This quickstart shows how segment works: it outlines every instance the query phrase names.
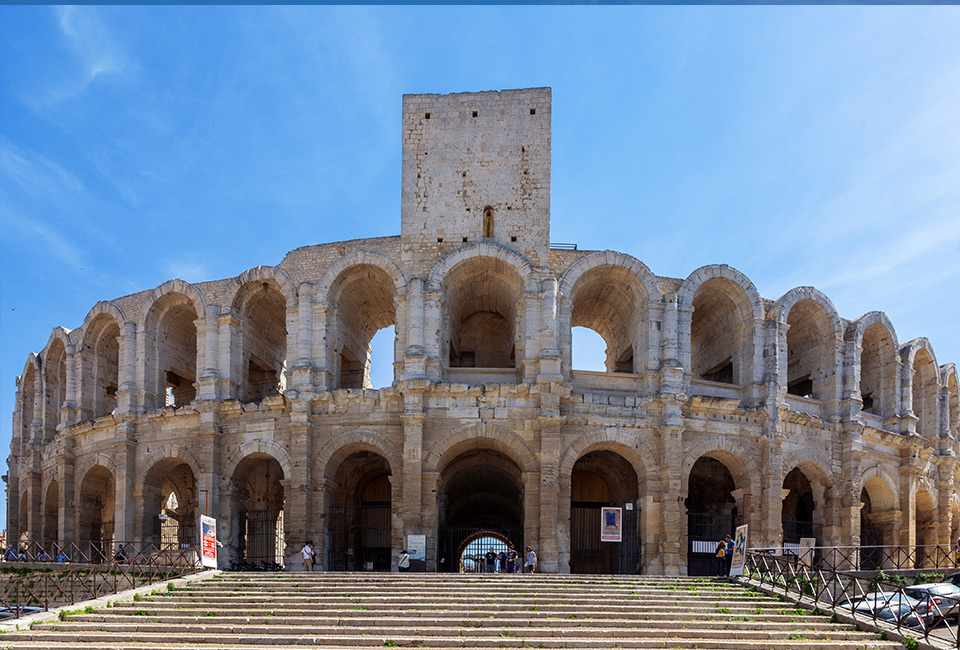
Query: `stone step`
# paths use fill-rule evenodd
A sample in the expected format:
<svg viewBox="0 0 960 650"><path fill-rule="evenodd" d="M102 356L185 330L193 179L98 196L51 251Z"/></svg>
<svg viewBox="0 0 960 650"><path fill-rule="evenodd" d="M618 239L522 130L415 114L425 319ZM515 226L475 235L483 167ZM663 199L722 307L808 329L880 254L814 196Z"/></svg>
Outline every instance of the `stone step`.
<svg viewBox="0 0 960 650"><path fill-rule="evenodd" d="M250 649L252 645L273 649L277 647L301 647L333 649L364 647L496 648L520 648L538 647L547 648L686 648L704 648L704 639L698 636L678 638L660 636L647 638L625 637L604 638L600 644L596 638L572 637L538 638L533 640L509 636L500 636L487 638L467 637L455 639L414 635L387 637L373 635L361 636L338 635L334 637L312 636L281 636L274 634L260 635L253 633L236 636L212 634L199 631L191 633L173 632L167 630L162 647L167 648L179 644L189 647L232 646ZM849 638L813 639L800 634L774 639L711 639L708 647L717 650L768 650L778 648L797 650L828 650L876 648L893 649L895 644L873 640L851 633ZM17 649L34 648L72 647L68 644L92 644L99 650L112 645L124 644L143 650L142 637L137 635L117 636L101 633L35 632L29 635L14 634L4 635L3 644L8 647L15 643Z"/></svg>
<svg viewBox="0 0 960 650"><path fill-rule="evenodd" d="M531 618L527 615L520 614L514 618L508 619L448 617L437 616L425 617L312 617L313 625L343 628L356 627L394 627L415 625L424 627L503 628L508 620L510 628L572 627L576 624L594 624L599 620L608 628L638 628L676 629L678 624L691 622L689 615L679 614L641 618L623 619L612 617L601 619L575 619L552 617ZM742 617L719 616L712 620L699 617L695 621L698 628L715 629L729 629L732 625L738 629L762 628L769 629L793 629L799 625L806 630L854 630L852 626L833 623L821 616L794 617L786 616L756 617L758 620L746 620ZM150 615L147 620L165 625L228 624L256 624L270 626L295 626L304 623L307 611L300 615L275 615L253 612L243 616L231 610L228 615L222 616ZM71 616L69 622L112 624L136 617L139 622L143 617L131 611L126 613L108 614L82 614Z"/></svg>

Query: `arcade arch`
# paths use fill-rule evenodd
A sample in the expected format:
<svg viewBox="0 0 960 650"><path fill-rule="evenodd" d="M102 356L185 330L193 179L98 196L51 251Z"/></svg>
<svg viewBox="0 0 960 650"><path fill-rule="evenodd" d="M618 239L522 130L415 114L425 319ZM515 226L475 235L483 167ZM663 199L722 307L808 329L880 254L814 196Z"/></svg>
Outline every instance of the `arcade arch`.
<svg viewBox="0 0 960 650"><path fill-rule="evenodd" d="M640 480L633 465L618 453L608 450L595 450L582 455L573 466L570 488L570 573L602 573L635 574L640 570L640 531L639 522ZM602 518L604 506L620 508L621 542L602 542L600 532L604 525Z"/></svg>
<svg viewBox="0 0 960 650"><path fill-rule="evenodd" d="M378 331L397 325L394 278L381 266L370 263L359 263L346 268L339 273L331 285L329 295L330 313L336 357L337 383L338 388L371 388L371 342ZM397 349L394 342L394 356Z"/></svg>
<svg viewBox="0 0 960 650"><path fill-rule="evenodd" d="M585 327L597 333L604 341L606 345L604 368L606 372L636 373L645 370L648 311L647 307L649 298L645 285L631 269L612 264L590 267L578 277L572 289L570 325L574 327Z"/></svg>
<svg viewBox="0 0 960 650"><path fill-rule="evenodd" d="M324 547L327 551L327 570L358 570L390 571L392 561L392 526L393 498L392 473L389 461L381 454L368 450L359 450L349 454L339 462L333 474L333 479L325 494L327 518L327 539Z"/></svg>
<svg viewBox="0 0 960 650"><path fill-rule="evenodd" d="M237 464L232 474L229 492L231 518L231 527L228 552L234 560L241 561L254 566L270 568L283 565L285 545L284 516L285 493L283 484L284 472L280 462L271 455L261 452L254 452L242 458Z"/></svg>
<svg viewBox="0 0 960 650"><path fill-rule="evenodd" d="M896 341L891 332L882 322L874 322L863 331L860 370L860 391L863 411L886 418L896 414L896 383L898 371Z"/></svg>
<svg viewBox="0 0 960 650"><path fill-rule="evenodd" d="M739 284L726 277L711 277L698 286L692 298L693 311L690 329L690 368L694 378L742 386L751 383L753 374L753 341L754 337L753 306L747 291Z"/></svg>
<svg viewBox="0 0 960 650"><path fill-rule="evenodd" d="M441 571L457 571L455 559L466 541L481 532L495 533L512 542L518 550L523 546L523 499L524 493L521 467L504 453L491 447L478 445L462 450L440 469L437 485L438 539L438 566Z"/></svg>
<svg viewBox="0 0 960 650"><path fill-rule="evenodd" d="M43 369L44 401L45 405L43 441L48 442L54 439L57 428L61 422L61 410L66 400L66 385L67 381L66 358L66 351L64 343L60 338L53 338L47 350L42 368Z"/></svg>
<svg viewBox="0 0 960 650"><path fill-rule="evenodd" d="M442 282L442 312L441 345L442 357L449 367L518 368L523 359L524 330L523 325L524 306L523 281L517 270L500 257L474 256L461 261L448 271Z"/></svg>
<svg viewBox="0 0 960 650"><path fill-rule="evenodd" d="M85 327L81 352L82 383L81 406L86 417L97 418L111 414L117 405L117 394L119 387L119 365L120 327L116 320L110 313L101 312Z"/></svg>
<svg viewBox="0 0 960 650"><path fill-rule="evenodd" d="M715 551L717 542L727 535L733 536L736 526L745 517L740 508L741 504L734 495L749 492L749 480L742 462L728 451L716 450L702 455L692 464L687 479L687 496L684 500L687 516L688 575L716 575Z"/></svg>
<svg viewBox="0 0 960 650"><path fill-rule="evenodd" d="M786 341L787 356L786 361L787 370L786 389L788 394L824 401L832 399L836 396L836 378L837 334L832 316L823 305L813 299L802 299L795 303L788 313Z"/></svg>
<svg viewBox="0 0 960 650"><path fill-rule="evenodd" d="M43 515L41 535L43 547L48 555L52 558L56 555L53 551L53 545L59 541L59 510L60 492L58 480L52 480L46 490L43 502Z"/></svg>
<svg viewBox="0 0 960 650"><path fill-rule="evenodd" d="M89 544L90 556L105 559L112 557L111 548L114 537L115 493L115 479L113 473L102 465L95 465L84 474L79 490L77 528L79 540L83 543Z"/></svg>
<svg viewBox="0 0 960 650"><path fill-rule="evenodd" d="M939 386L937 368L931 352L925 347L918 347L914 353L911 367L912 373L911 396L913 413L918 419L916 427L917 433L925 439L929 441L935 440L938 436L937 418Z"/></svg>
<svg viewBox="0 0 960 650"><path fill-rule="evenodd" d="M141 512L141 539L163 549L176 548L194 544L198 538L198 511L196 478L190 465L178 458L165 458L153 464L145 474L142 487Z"/></svg>
<svg viewBox="0 0 960 650"><path fill-rule="evenodd" d="M860 538L861 550L860 554L861 570L868 570L881 568L883 561L883 552L876 547L897 544L895 525L900 514L896 507L895 495L889 484L881 476L872 476L863 483L860 500Z"/></svg>
<svg viewBox="0 0 960 650"><path fill-rule="evenodd" d="M284 391L287 350L286 309L286 299L278 282L271 278L261 278L244 283L237 292L232 307L239 316L239 328L236 334L239 342L237 357L233 361L230 376L240 382L238 395L241 402L259 402L266 396L280 393Z"/></svg>
<svg viewBox="0 0 960 650"><path fill-rule="evenodd" d="M20 380L20 408L21 412L20 423L20 438L21 442L27 442L31 441L32 435L32 428L35 417L35 406L37 373L33 355L29 359Z"/></svg>
<svg viewBox="0 0 960 650"><path fill-rule="evenodd" d="M161 408L165 406L181 407L190 403L196 398L197 360L197 310L193 301L183 293L172 291L160 296L152 305L147 315L143 332L146 361L144 365L145 381L144 407L149 409Z"/></svg>
<svg viewBox="0 0 960 650"><path fill-rule="evenodd" d="M786 495L783 499L781 507L781 521L784 546L799 545L802 538L816 538L820 544L823 540L823 526L822 507L818 510L812 482L801 468L795 467L785 476L782 487Z"/></svg>

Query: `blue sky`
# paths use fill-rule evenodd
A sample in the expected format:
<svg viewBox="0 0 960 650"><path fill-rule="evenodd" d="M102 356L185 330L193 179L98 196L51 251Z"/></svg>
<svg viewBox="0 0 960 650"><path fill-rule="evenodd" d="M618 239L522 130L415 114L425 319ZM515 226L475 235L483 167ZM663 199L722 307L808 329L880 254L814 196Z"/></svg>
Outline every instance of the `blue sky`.
<svg viewBox="0 0 960 650"><path fill-rule="evenodd" d="M0 447L9 448L15 384L29 353L41 350L54 326L78 327L95 302L154 287L175 276L193 282L230 277L261 264L275 264L295 246L399 233L401 94L551 86L553 100L552 241L628 251L661 275L684 277L702 264L727 263L749 275L765 298L775 299L797 285L815 285L829 296L846 319L877 309L890 315L901 342L927 335L941 364L960 360L958 288L960 257L960 7L213 7L0 7Z"/></svg>

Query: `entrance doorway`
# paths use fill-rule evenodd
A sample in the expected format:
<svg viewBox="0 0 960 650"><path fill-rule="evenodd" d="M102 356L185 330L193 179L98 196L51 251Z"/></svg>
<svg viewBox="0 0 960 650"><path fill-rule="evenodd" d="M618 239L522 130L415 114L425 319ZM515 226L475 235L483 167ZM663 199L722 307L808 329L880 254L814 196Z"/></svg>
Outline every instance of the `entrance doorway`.
<svg viewBox="0 0 960 650"><path fill-rule="evenodd" d="M472 545L483 539L488 546L478 553L482 556L493 545L497 554L512 543L519 554L523 555L523 492L520 467L500 451L480 448L467 451L454 458L441 472L438 484L438 531L437 562L438 572L456 572L461 570L461 566L475 568L475 552Z"/></svg>
<svg viewBox="0 0 960 650"><path fill-rule="evenodd" d="M694 465L690 473L688 495L685 504L687 509L688 557L688 575L693 576L717 575L716 549L718 541L729 535L733 537L738 521L738 509L731 493L737 488L732 475L724 462L708 457L701 457Z"/></svg>

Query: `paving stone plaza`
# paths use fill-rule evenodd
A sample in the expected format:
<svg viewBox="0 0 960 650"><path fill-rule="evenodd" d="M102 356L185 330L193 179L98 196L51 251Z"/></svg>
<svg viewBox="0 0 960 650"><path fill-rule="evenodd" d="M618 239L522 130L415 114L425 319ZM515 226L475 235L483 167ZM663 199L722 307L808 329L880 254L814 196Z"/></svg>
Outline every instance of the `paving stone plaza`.
<svg viewBox="0 0 960 650"><path fill-rule="evenodd" d="M470 567L466 549L487 539L537 549L542 572L698 575L711 571L714 542L740 524L748 524L751 546L792 546L809 537L829 546L952 544L960 535L957 458L960 429L960 392L955 364L940 365L927 339L899 342L893 323L880 311L840 316L828 297L813 287L797 287L774 299L763 298L746 275L722 263L698 267L685 278L661 277L630 254L550 243L551 90L532 89L403 97L401 235L303 246L280 260L248 260L253 267L237 277L192 284L176 279L135 294L98 302L75 329L54 328L44 349L26 359L18 382L7 484L8 538L27 544L193 544L201 513L217 518L221 565L265 562L300 568L299 549L313 539L321 569L390 571L411 535L426 536L426 571L457 571ZM607 343L604 372L572 368L573 327L591 328ZM371 340L378 331L394 327L392 386L371 389ZM599 541L603 507L620 508L620 543Z"/></svg>

